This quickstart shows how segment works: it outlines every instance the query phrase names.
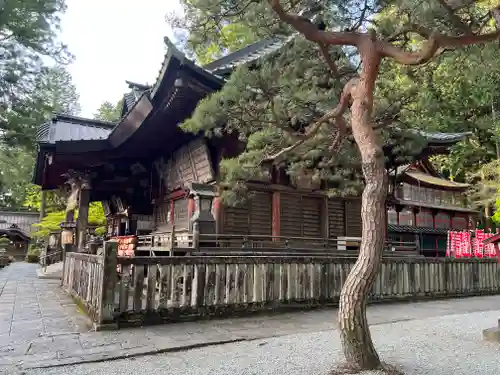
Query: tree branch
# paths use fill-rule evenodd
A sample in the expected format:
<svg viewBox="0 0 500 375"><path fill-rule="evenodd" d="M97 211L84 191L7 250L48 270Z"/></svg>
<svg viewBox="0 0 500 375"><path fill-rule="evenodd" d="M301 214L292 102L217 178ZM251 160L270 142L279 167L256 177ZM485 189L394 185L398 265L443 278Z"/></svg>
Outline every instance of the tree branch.
<svg viewBox="0 0 500 375"><path fill-rule="evenodd" d="M320 43L319 44L320 50L327 64L332 72L333 76L336 77L339 75L338 69L336 64L331 57L327 45Z"/></svg>
<svg viewBox="0 0 500 375"><path fill-rule="evenodd" d="M363 34L352 32L336 32L319 30L308 18L298 15L289 13L284 10L281 4L280 0L267 0L271 7L282 21L290 25L296 30L304 35L304 37L310 41L325 45L345 45L356 46Z"/></svg>
<svg viewBox="0 0 500 375"><path fill-rule="evenodd" d="M339 126L339 137L345 133L346 126L345 121L341 117L350 105L351 93L357 84L359 79L350 79L344 87L338 105L332 110L328 112L313 124L307 128L305 134L291 134L292 138L296 140L293 144L281 150L277 153L271 156L264 158L261 162L261 164L271 162L278 162L282 160L286 154L294 150L308 140L314 137L318 132L323 124L330 121L331 119L335 119L337 126ZM334 147L335 143L340 141L335 139L330 147Z"/></svg>
<svg viewBox="0 0 500 375"><path fill-rule="evenodd" d="M457 48L470 45L484 43L500 39L500 30L490 33L477 35L453 36L448 36L441 34L436 31L431 32L425 28L420 26L416 28L411 28L412 31L428 38L422 47L420 51L412 52L407 52L400 48L385 41L378 41L378 49L383 57L391 57L401 64L410 65L419 65L430 61L440 50Z"/></svg>
<svg viewBox="0 0 500 375"><path fill-rule="evenodd" d="M461 30L464 34L468 35L472 35L473 34L471 29L465 24L455 12L456 12L447 2L446 0L437 0L437 1L440 5L447 13L452 23L457 29Z"/></svg>

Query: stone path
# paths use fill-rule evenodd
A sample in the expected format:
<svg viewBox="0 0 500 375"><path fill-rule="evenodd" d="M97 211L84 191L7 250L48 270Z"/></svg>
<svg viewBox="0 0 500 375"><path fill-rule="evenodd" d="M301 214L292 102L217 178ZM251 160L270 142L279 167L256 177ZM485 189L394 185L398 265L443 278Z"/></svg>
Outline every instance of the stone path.
<svg viewBox="0 0 500 375"><path fill-rule="evenodd" d="M38 265L25 263L14 263L0 271L0 343L13 339L22 339L29 340L38 337L88 331L86 318L78 313L71 298L60 292L59 280L38 280L36 276Z"/></svg>
<svg viewBox="0 0 500 375"><path fill-rule="evenodd" d="M283 336L195 349L186 351L97 363L90 363L63 367L26 370L25 375L130 375L145 374L190 375L330 375L332 369L343 361L343 357L338 332L326 330L319 332L304 332ZM383 360L397 367L407 375L500 375L500 344L496 342L488 342L482 339L481 331L492 325L500 315L500 311L487 311L418 319L410 321L381 324L371 327L372 336L377 350ZM364 371L358 375L388 375L377 371Z"/></svg>
<svg viewBox="0 0 500 375"><path fill-rule="evenodd" d="M36 279L36 265L17 263L0 270L0 374L19 374L34 368L44 368L125 358L158 353L184 351L189 349L235 342L251 342L260 339L290 335L330 331L336 329L336 310L329 309L263 316L162 325L108 332L88 331L86 318L78 312L73 302L59 287L59 281ZM476 312L497 310L500 305L500 296L490 296L463 299L434 301L410 304L371 305L368 310L369 323L373 326L389 323ZM492 327L496 320L488 323Z"/></svg>

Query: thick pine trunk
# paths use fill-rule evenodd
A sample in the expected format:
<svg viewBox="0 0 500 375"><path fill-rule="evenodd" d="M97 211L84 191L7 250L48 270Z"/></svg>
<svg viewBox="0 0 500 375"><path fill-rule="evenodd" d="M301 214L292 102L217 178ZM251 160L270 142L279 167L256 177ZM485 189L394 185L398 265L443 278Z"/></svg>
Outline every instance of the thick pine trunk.
<svg viewBox="0 0 500 375"><path fill-rule="evenodd" d="M377 135L373 129L371 119L373 101L374 75L379 68L376 60L373 67L368 67L361 76L356 86L352 91L351 122L353 134L360 151L365 182L365 187L362 197L361 217L362 221L362 237L359 256L345 282L340 296L339 319L339 324L343 349L348 366L357 370L364 370L380 368L381 363L372 341L366 316L366 308L368 295L372 288L381 263L385 236L386 199L387 193L387 177L384 162L383 152Z"/></svg>

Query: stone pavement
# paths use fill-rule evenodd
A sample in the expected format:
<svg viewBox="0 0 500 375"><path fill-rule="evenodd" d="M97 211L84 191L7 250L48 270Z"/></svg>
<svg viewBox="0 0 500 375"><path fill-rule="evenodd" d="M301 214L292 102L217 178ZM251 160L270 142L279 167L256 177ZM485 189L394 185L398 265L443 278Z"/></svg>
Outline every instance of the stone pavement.
<svg viewBox="0 0 500 375"><path fill-rule="evenodd" d="M25 263L14 263L0 271L0 342L10 339L30 339L43 336L64 334L78 332L88 331L86 318L77 312L73 300L68 296L60 292L60 281L56 280L46 281L38 280L36 276L38 265Z"/></svg>
<svg viewBox="0 0 500 375"><path fill-rule="evenodd" d="M336 328L336 310L329 309L263 316L183 323L106 332L87 331L86 318L78 312L71 299L62 292L57 281L35 279L36 266L17 263L0 270L0 374L17 374L29 369L95 362L167 352L184 351L189 349L235 342L247 342L259 339L296 334L330 331ZM409 304L369 305L368 316L371 325L465 313L497 310L500 305L500 295L462 299L434 301Z"/></svg>

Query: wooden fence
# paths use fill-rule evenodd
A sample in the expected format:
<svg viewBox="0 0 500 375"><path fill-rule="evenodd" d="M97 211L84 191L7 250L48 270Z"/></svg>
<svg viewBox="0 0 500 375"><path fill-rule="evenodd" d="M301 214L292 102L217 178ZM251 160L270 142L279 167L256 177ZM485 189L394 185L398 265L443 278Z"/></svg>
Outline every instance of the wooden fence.
<svg viewBox="0 0 500 375"><path fill-rule="evenodd" d="M84 308L90 317L97 323L101 320L100 314L102 310L102 288L104 277L103 269L104 263L102 256L70 252L66 254L66 259L64 264L63 277L63 288L74 297L79 305Z"/></svg>
<svg viewBox="0 0 500 375"><path fill-rule="evenodd" d="M70 255L67 267L69 274L66 278L74 285L79 283L76 275L83 275L83 287L69 288L86 302L93 290L89 283L105 284L101 296L101 312L98 323L111 323L121 325L142 325L212 316L225 316L260 311L297 307L302 308L337 304L343 284L354 263L354 258L313 257L295 256L153 257L116 258L116 246L109 242L105 246L104 261L100 269L108 269L98 280L84 282L91 276L81 271L82 265L75 267L75 259L95 259L79 255ZM500 267L495 259L384 258L381 269L370 296L371 301L398 301L494 294L500 294ZM118 268L119 272L111 272Z"/></svg>

